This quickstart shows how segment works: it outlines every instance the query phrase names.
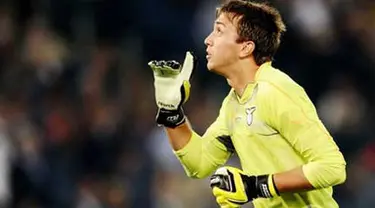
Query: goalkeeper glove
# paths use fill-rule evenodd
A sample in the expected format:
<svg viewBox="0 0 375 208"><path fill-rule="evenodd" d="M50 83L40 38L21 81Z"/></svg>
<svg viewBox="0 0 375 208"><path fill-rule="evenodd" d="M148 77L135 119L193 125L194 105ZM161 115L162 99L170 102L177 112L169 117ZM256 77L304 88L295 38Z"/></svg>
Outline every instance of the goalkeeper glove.
<svg viewBox="0 0 375 208"><path fill-rule="evenodd" d="M154 79L155 97L158 108L158 112L156 118L156 122L160 125L167 127L174 128L184 123L185 121L185 116L183 112L182 105L188 100L190 92L190 85L189 81L191 74L193 70L196 66L196 60L191 52L187 52L183 65L175 61L150 61L148 64L153 71Z"/></svg>
<svg viewBox="0 0 375 208"><path fill-rule="evenodd" d="M279 194L274 183L272 175L248 176L244 174L242 170L232 167L221 167L211 176L210 183L211 188L213 188L213 193L216 198L218 204L222 207L234 208L244 204L257 198L271 198L279 195Z"/></svg>

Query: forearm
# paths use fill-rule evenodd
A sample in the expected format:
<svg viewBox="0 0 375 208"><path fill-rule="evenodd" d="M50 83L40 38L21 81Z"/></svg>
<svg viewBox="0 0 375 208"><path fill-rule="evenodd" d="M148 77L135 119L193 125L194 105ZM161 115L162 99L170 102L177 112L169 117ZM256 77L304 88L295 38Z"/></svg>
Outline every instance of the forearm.
<svg viewBox="0 0 375 208"><path fill-rule="evenodd" d="M275 186L279 193L290 192L296 192L306 190L310 190L314 188L305 176L303 172L302 167L298 167L289 171L278 173L273 175L273 178Z"/></svg>
<svg viewBox="0 0 375 208"><path fill-rule="evenodd" d="M169 128L167 127L165 128L169 139L169 141L174 151L177 151L181 149L187 145L190 140L192 136L192 130L188 122L186 120L184 123L179 126L178 126L175 128Z"/></svg>
<svg viewBox="0 0 375 208"><path fill-rule="evenodd" d="M344 182L346 178L345 164L336 164L338 163L327 164L315 162L310 163L305 165L306 166L296 168L289 171L274 174L273 178L275 186L279 193L288 192L294 192L310 190L314 189L323 188L340 184Z"/></svg>

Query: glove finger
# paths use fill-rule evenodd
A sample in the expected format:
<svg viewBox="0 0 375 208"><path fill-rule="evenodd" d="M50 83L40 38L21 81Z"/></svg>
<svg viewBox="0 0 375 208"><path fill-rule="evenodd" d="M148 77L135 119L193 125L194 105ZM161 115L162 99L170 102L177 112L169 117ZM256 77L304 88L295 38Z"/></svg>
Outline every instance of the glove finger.
<svg viewBox="0 0 375 208"><path fill-rule="evenodd" d="M213 191L213 195L216 197L222 196L228 194L229 192L223 190L217 187L214 187L212 193Z"/></svg>
<svg viewBox="0 0 375 208"><path fill-rule="evenodd" d="M159 61L150 61L148 64L154 72L156 75L166 77L178 75L180 71L178 70L172 69L168 64L168 62L167 62L163 60Z"/></svg>
<svg viewBox="0 0 375 208"><path fill-rule="evenodd" d="M160 63L160 61L153 60L148 63L149 66L154 72L159 73L160 73L160 69L161 69L159 61Z"/></svg>
<svg viewBox="0 0 375 208"><path fill-rule="evenodd" d="M181 74L181 76L180 74L182 80L189 80L192 72L194 68L195 63L195 59L192 53L188 51L186 54L182 69Z"/></svg>
<svg viewBox="0 0 375 208"><path fill-rule="evenodd" d="M226 198L227 199L237 199L239 196L236 195L236 193L234 193L227 191L221 189L217 187L214 187L213 190L213 195L216 197L225 196ZM231 202L228 200L227 200L227 203ZM234 201L233 203L230 203L234 205Z"/></svg>
<svg viewBox="0 0 375 208"><path fill-rule="evenodd" d="M210 187L212 188L216 186L220 186L220 176L214 174L214 176L213 174L210 178Z"/></svg>
<svg viewBox="0 0 375 208"><path fill-rule="evenodd" d="M167 76L168 75L165 71L164 69L159 66L156 66L156 65L152 68L154 72L157 76Z"/></svg>
<svg viewBox="0 0 375 208"><path fill-rule="evenodd" d="M172 75L176 75L180 74L181 70L181 65L176 61L173 60L169 61L164 61L161 66L164 74Z"/></svg>
<svg viewBox="0 0 375 208"><path fill-rule="evenodd" d="M240 204L234 203L228 200L226 200L226 206L228 206L230 208L237 208L241 207Z"/></svg>
<svg viewBox="0 0 375 208"><path fill-rule="evenodd" d="M218 203L221 208L239 208L240 206L236 204L229 202L224 196L220 196L216 198L216 202Z"/></svg>
<svg viewBox="0 0 375 208"><path fill-rule="evenodd" d="M153 61L148 62L148 66L152 69L156 66L156 62L158 61L155 60L151 60Z"/></svg>
<svg viewBox="0 0 375 208"><path fill-rule="evenodd" d="M217 204L221 205L220 206L220 207L224 207L224 206L228 205L227 201L224 196L218 196L216 199Z"/></svg>
<svg viewBox="0 0 375 208"><path fill-rule="evenodd" d="M181 64L176 61L172 60L171 61L167 61L166 64L167 66L174 70L176 70L180 71L181 65Z"/></svg>

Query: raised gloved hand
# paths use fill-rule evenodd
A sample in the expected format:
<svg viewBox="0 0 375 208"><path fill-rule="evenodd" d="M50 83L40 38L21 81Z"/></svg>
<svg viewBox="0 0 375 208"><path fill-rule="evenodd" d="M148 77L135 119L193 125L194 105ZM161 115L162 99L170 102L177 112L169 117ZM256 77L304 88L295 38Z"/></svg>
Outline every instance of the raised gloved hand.
<svg viewBox="0 0 375 208"><path fill-rule="evenodd" d="M153 71L154 77L154 81L155 95L156 103L158 107L158 112L156 118L156 122L160 125L167 127L174 128L180 125L185 122L185 116L183 111L182 106L188 99L190 94L190 85L189 81L193 70L196 66L196 60L191 52L187 52L183 65L174 60L168 61L160 60L162 61L150 61L148 64Z"/></svg>

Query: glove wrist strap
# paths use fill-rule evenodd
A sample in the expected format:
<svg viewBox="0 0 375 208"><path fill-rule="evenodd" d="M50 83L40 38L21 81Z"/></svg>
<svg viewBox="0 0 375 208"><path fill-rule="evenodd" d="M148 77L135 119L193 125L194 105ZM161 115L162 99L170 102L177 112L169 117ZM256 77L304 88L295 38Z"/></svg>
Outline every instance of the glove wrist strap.
<svg viewBox="0 0 375 208"><path fill-rule="evenodd" d="M186 119L182 108L180 107L176 110L169 110L162 108L159 109L157 114L156 119L157 124L167 127L171 128L175 128L184 123Z"/></svg>
<svg viewBox="0 0 375 208"><path fill-rule="evenodd" d="M280 195L278 190L275 184L273 175L271 174L269 175L268 176L267 181L268 187L272 197L278 196Z"/></svg>
<svg viewBox="0 0 375 208"><path fill-rule="evenodd" d="M279 193L276 187L273 179L273 175L262 175L258 176L245 176L243 179L246 185L246 193L249 198L259 198L257 197L264 198L271 198L277 196L279 196Z"/></svg>

